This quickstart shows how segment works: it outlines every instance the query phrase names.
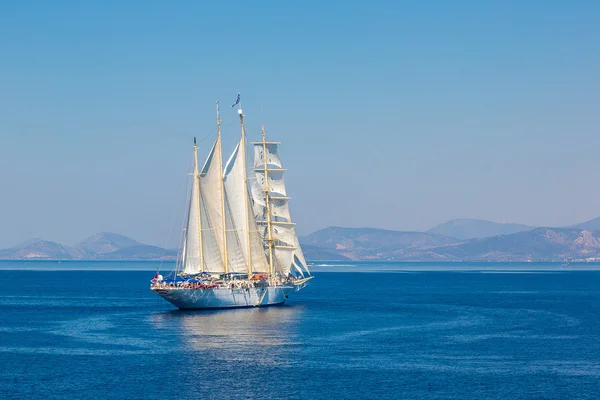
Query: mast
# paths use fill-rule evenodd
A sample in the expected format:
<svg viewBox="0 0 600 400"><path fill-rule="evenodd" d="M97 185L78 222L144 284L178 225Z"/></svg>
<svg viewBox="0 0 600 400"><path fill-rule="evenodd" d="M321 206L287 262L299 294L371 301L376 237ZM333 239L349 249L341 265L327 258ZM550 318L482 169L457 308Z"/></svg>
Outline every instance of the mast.
<svg viewBox="0 0 600 400"><path fill-rule="evenodd" d="M185 227L182 231L182 238L183 244L181 252L182 252L181 257L181 264L179 269L182 273L184 271L187 259L187 253L186 251L188 235L189 223L190 208L192 205L192 196L190 196L190 203L188 207L187 217L186 218ZM176 272L177 270L177 264L176 266Z"/></svg>
<svg viewBox="0 0 600 400"><path fill-rule="evenodd" d="M273 257L273 238L272 231L271 214L270 205L269 186L268 165L267 154L266 141L265 128L262 124L261 135L262 133L263 155L263 160L265 187L265 199L267 222L268 241L269 255L269 274L271 279L273 279L274 272Z"/></svg>
<svg viewBox="0 0 600 400"><path fill-rule="evenodd" d="M194 180L193 185L197 185L197 192L198 194L197 199L192 199L191 201L194 207L197 207L197 221L199 248L199 256L200 267L201 271L204 271L202 236L201 213L200 201L199 172L198 167L197 152L197 148L196 137L194 137L194 169L193 178ZM192 207L192 205L189 206Z"/></svg>
<svg viewBox="0 0 600 400"><path fill-rule="evenodd" d="M228 258L227 245L226 234L227 232L226 227L225 204L225 193L224 184L223 167L222 152L223 151L219 150L220 155L219 164L220 175L221 189L221 206L223 233L223 242L224 266L224 270L227 275L228 272ZM221 144L220 140L221 136L221 130L220 132L221 121L219 109L219 103L217 100L216 104L217 114L217 126L219 146Z"/></svg>
<svg viewBox="0 0 600 400"><path fill-rule="evenodd" d="M248 200L247 169L246 165L245 148L245 131L243 115L240 102L238 113L240 118L241 130L241 143L240 141L241 149L241 158L243 165L244 181L245 199L244 197L245 212L246 238L247 252L248 258L247 256L248 277L250 277L252 273L252 258L250 236L249 215L248 204ZM239 100L239 94L238 97Z"/></svg>

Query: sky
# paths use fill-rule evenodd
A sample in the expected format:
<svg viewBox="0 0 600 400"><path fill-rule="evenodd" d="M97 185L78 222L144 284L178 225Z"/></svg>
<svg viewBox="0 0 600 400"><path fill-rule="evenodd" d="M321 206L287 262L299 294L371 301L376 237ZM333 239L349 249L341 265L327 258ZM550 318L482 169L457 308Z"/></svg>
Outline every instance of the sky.
<svg viewBox="0 0 600 400"><path fill-rule="evenodd" d="M280 141L291 210L301 236L330 225L424 231L449 219L468 217L541 226L564 226L600 216L600 134L600 2L592 1L322 1L102 1L0 1L0 249L36 237L71 245L99 231L117 232L147 244L175 246L180 233L194 136L198 137L201 157L207 154L216 135L215 100L222 103L224 153L229 154L240 134L236 111L229 107L241 91L249 139L258 139L264 122L269 138Z"/></svg>

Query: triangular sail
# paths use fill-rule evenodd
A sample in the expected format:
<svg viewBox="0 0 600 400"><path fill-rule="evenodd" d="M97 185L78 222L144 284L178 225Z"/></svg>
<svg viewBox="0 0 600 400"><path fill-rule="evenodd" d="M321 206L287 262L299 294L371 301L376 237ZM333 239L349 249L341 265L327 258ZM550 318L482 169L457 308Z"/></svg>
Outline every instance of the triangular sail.
<svg viewBox="0 0 600 400"><path fill-rule="evenodd" d="M226 229L227 253L229 265L229 272L243 273L248 271L244 253L242 249L245 244L241 234L237 229L233 219L232 209L229 203L227 192L227 187L226 190L225 203Z"/></svg>
<svg viewBox="0 0 600 400"><path fill-rule="evenodd" d="M293 265L296 269L298 271L299 275L303 277L311 275L307 265L307 263L300 245L297 235L295 235L294 241L294 245L296 248L294 255Z"/></svg>
<svg viewBox="0 0 600 400"><path fill-rule="evenodd" d="M258 231L254 217L250 211L251 207L246 181L244 160L242 154L242 147L244 143L242 138L229 159L225 168L225 191L228 208L226 211L231 224L230 228L235 232L236 242L239 247L243 256L244 264L240 265L238 260L233 260L230 256L231 270L234 272L247 272L249 265L252 272L263 272L267 270L267 262L261 238ZM228 246L231 242L228 239Z"/></svg>
<svg viewBox="0 0 600 400"><path fill-rule="evenodd" d="M217 243L217 239L214 226L215 221L211 219L206 200L208 196L201 189L201 207L200 211L201 215L201 222L202 230L201 234L203 271L217 273L224 272L223 259Z"/></svg>
<svg viewBox="0 0 600 400"><path fill-rule="evenodd" d="M202 206L202 210L205 215L206 222L203 226L204 261L207 272L224 272L225 251L223 217L223 194L221 188L222 183L221 180L222 169L221 162L222 159L220 135L215 142L203 167L199 177Z"/></svg>
<svg viewBox="0 0 600 400"><path fill-rule="evenodd" d="M186 228L184 238L182 270L183 274L196 274L202 271L202 258L201 227L200 198L200 191L198 177L198 169L196 151L196 147L194 144L194 169L192 186L191 190Z"/></svg>

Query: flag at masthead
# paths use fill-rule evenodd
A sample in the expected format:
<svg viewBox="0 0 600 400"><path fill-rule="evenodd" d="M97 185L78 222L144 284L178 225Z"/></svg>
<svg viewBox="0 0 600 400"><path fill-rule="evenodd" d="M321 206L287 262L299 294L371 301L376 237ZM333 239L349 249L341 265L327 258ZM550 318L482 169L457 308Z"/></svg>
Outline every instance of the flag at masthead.
<svg viewBox="0 0 600 400"><path fill-rule="evenodd" d="M236 102L230 107L234 107L240 103L240 94L239 91L237 97Z"/></svg>

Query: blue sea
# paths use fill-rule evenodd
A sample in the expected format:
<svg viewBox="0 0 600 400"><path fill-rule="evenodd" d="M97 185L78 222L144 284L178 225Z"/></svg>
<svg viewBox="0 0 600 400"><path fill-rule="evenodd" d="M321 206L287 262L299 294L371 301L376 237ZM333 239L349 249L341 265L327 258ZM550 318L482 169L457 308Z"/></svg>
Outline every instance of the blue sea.
<svg viewBox="0 0 600 400"><path fill-rule="evenodd" d="M0 262L0 399L466 399L600 399L600 272L587 265L563 267L552 264L457 264L329 263L313 267L315 277L308 287L292 296L286 306L222 311L179 311L148 290L157 263L29 262Z"/></svg>

